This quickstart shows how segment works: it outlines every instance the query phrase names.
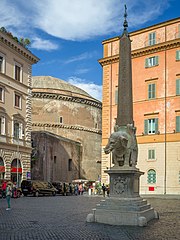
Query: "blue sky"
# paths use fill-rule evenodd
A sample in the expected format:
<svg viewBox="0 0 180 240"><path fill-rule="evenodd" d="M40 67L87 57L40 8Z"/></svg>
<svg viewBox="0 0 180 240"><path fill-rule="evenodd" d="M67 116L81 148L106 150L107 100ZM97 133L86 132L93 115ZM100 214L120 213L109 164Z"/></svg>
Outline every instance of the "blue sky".
<svg viewBox="0 0 180 240"><path fill-rule="evenodd" d="M102 86L102 69L98 61L102 56L102 41L109 38L122 34L124 7L126 3L128 10L128 16L129 32L137 30L158 23L178 17L180 17L180 0L125 0L27 0L1 0L0 17L1 26L6 27L7 30L12 32L14 36L29 38L31 41L30 51L41 59L37 64L33 66L33 76L47 75L59 78L71 83L83 89L96 98L101 100Z"/></svg>

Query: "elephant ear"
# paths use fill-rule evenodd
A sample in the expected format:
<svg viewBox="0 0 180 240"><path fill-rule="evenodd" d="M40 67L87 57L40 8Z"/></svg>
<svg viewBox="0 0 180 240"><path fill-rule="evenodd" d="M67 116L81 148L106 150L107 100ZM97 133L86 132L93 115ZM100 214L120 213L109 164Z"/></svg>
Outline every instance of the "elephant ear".
<svg viewBox="0 0 180 240"><path fill-rule="evenodd" d="M126 137L122 136L121 135L121 140L122 146L126 148L128 144L128 139Z"/></svg>

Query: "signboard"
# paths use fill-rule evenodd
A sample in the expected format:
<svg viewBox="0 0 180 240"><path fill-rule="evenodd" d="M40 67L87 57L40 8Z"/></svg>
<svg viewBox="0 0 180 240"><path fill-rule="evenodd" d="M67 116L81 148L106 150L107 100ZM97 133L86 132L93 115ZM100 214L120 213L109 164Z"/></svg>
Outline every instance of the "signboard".
<svg viewBox="0 0 180 240"><path fill-rule="evenodd" d="M149 187L149 191L154 191L154 187Z"/></svg>
<svg viewBox="0 0 180 240"><path fill-rule="evenodd" d="M26 175L28 180L31 179L31 172L27 172Z"/></svg>

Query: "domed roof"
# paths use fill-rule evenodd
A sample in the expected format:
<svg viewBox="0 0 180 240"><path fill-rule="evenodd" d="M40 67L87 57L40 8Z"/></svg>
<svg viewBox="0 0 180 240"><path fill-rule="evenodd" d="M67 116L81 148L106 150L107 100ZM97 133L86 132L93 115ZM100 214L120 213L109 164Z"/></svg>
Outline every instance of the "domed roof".
<svg viewBox="0 0 180 240"><path fill-rule="evenodd" d="M88 93L81 89L63 80L49 76L33 76L32 79L32 88L35 89L43 89L41 88L50 89L55 89L59 90L68 91L79 94L92 98Z"/></svg>

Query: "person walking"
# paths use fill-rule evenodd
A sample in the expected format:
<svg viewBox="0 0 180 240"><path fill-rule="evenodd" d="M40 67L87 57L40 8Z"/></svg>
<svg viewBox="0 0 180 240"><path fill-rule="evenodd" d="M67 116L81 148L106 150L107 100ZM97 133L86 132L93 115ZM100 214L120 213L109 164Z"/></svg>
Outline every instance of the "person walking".
<svg viewBox="0 0 180 240"><path fill-rule="evenodd" d="M11 182L8 182L6 188L6 201L7 199L8 208L5 209L7 210L11 210L10 202L11 198L12 190Z"/></svg>
<svg viewBox="0 0 180 240"><path fill-rule="evenodd" d="M106 188L104 184L104 182L102 186L103 193L103 197L105 197L105 194Z"/></svg>
<svg viewBox="0 0 180 240"><path fill-rule="evenodd" d="M6 192L7 182L4 180L2 184L2 198L5 198L6 196Z"/></svg>

